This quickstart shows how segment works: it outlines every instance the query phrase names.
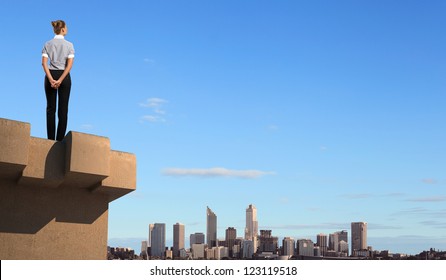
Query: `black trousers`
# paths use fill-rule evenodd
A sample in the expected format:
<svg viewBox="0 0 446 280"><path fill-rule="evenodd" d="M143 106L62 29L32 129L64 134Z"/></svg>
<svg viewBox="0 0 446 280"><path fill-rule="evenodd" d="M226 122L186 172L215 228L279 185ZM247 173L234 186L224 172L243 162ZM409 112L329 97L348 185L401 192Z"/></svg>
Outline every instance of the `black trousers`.
<svg viewBox="0 0 446 280"><path fill-rule="evenodd" d="M68 106L71 88L71 78L69 73L63 81L58 89L52 88L48 78L45 75L45 82L44 84L47 102L46 114L47 126L47 133L48 139L60 141L64 138L66 132L68 117ZM63 73L63 70L50 70L52 76L54 80L58 80ZM56 102L57 104L58 119L57 134L56 133L55 115L56 111Z"/></svg>

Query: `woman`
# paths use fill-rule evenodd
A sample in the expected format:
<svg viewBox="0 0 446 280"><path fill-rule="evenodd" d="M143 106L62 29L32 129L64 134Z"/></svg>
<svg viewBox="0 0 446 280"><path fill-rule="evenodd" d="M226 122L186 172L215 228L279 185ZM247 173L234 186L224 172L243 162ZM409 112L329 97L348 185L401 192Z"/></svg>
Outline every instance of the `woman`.
<svg viewBox="0 0 446 280"><path fill-rule="evenodd" d="M46 114L47 122L47 131L48 139L60 141L64 138L67 126L68 112L68 105L71 88L71 82L70 71L73 65L74 53L74 48L72 43L65 40L64 38L68 31L65 21L60 20L51 22L56 36L51 40L45 43L42 53L42 65L46 75L44 84L47 102ZM58 120L57 133L56 135L55 117L57 96L58 98Z"/></svg>

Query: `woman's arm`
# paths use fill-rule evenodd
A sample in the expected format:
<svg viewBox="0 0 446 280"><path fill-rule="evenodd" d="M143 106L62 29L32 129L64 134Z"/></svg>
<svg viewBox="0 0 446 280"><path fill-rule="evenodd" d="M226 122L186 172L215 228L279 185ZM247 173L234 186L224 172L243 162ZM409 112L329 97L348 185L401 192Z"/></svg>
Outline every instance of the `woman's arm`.
<svg viewBox="0 0 446 280"><path fill-rule="evenodd" d="M73 62L74 58L68 58L67 61L67 63L64 71L60 78L56 81L55 80L54 85L57 89L58 88L65 78L68 75L72 68L73 64Z"/></svg>
<svg viewBox="0 0 446 280"><path fill-rule="evenodd" d="M52 86L53 86L56 81L53 78L49 70L48 65L48 57L42 56L42 64L44 71Z"/></svg>

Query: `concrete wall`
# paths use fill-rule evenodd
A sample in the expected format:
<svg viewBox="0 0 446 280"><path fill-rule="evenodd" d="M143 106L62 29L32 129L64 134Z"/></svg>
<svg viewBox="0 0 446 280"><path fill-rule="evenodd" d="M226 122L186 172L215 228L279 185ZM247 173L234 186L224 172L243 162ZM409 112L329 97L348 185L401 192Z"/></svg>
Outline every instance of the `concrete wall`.
<svg viewBox="0 0 446 280"><path fill-rule="evenodd" d="M38 138L30 137L30 124L0 118L0 259L106 259L107 249L108 215L108 203L136 189L136 157L132 154L110 150L110 142L108 138L70 131L63 141L59 142Z"/></svg>

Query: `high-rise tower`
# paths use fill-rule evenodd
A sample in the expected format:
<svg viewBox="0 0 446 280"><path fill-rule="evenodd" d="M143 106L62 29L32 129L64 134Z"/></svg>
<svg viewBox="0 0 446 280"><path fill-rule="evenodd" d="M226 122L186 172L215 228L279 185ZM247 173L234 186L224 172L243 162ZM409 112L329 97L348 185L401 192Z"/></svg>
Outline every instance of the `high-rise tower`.
<svg viewBox="0 0 446 280"><path fill-rule="evenodd" d="M246 219L245 236L245 240L253 241L254 253L258 252L257 251L258 243L257 239L258 237L258 227L257 214L257 210L255 206L251 204L250 204L248 208L246 210Z"/></svg>
<svg viewBox="0 0 446 280"><path fill-rule="evenodd" d="M166 231L165 224L163 223L157 223L149 225L149 237L151 248L151 256L163 258L165 255L165 235Z"/></svg>
<svg viewBox="0 0 446 280"><path fill-rule="evenodd" d="M295 241L293 238L289 237L285 237L282 242L282 255L287 256L291 256L295 255Z"/></svg>
<svg viewBox="0 0 446 280"><path fill-rule="evenodd" d="M208 248L212 248L217 246L217 217L213 211L208 207L206 212L207 216L207 225L206 238L206 242L208 246Z"/></svg>
<svg viewBox="0 0 446 280"><path fill-rule="evenodd" d="M327 235L322 233L321 233L317 235L317 247L318 245L321 251L322 256L325 256L327 252Z"/></svg>
<svg viewBox="0 0 446 280"><path fill-rule="evenodd" d="M176 257L180 257L180 250L185 248L185 227L183 224L177 223L173 225L173 256Z"/></svg>
<svg viewBox="0 0 446 280"><path fill-rule="evenodd" d="M236 229L232 227L228 227L226 230L225 234L225 238L226 246L227 247L229 252L229 256L232 257L233 255L233 247L235 244L235 243L237 236Z"/></svg>
<svg viewBox="0 0 446 280"><path fill-rule="evenodd" d="M367 223L365 222L352 222L351 225L351 242L352 254L356 251L367 250Z"/></svg>

